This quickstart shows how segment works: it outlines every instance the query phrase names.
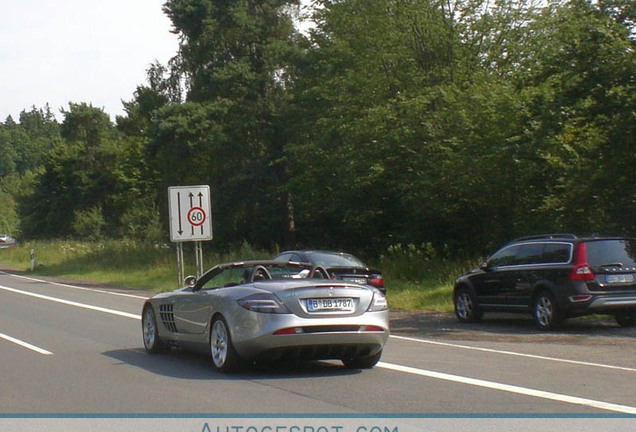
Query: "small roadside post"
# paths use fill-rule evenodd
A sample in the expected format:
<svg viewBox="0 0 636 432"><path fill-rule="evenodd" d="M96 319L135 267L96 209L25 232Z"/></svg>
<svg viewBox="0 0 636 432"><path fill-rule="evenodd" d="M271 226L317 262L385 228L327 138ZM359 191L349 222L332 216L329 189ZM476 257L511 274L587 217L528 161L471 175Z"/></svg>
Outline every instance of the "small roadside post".
<svg viewBox="0 0 636 432"><path fill-rule="evenodd" d="M35 271L34 270L35 262L35 251L36 250L32 249L30 251L30 264L31 272Z"/></svg>
<svg viewBox="0 0 636 432"><path fill-rule="evenodd" d="M178 281L183 284L184 272L183 242L195 242L195 254L197 278L203 273L203 256L201 242L212 240L212 225L211 210L210 189L209 185L199 185L195 186L172 186L168 188L170 228L170 238L172 242L176 243L177 253Z"/></svg>

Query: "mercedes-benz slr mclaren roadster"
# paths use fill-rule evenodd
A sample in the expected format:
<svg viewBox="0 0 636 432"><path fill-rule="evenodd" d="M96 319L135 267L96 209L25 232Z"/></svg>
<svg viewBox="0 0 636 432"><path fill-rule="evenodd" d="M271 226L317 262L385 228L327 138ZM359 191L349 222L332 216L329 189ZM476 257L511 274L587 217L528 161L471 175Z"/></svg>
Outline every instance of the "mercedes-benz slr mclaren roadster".
<svg viewBox="0 0 636 432"><path fill-rule="evenodd" d="M197 279L193 277L186 278L186 286L173 292L157 294L145 302L142 313L142 330L145 349L151 353L161 352L171 345L210 353L215 367L222 372L236 371L256 361L311 360L340 359L346 367L359 369L372 368L380 359L383 347L389 336L389 319L386 298L379 290L371 286L330 280L325 269L307 264L269 261L248 261L219 264L213 267Z"/></svg>

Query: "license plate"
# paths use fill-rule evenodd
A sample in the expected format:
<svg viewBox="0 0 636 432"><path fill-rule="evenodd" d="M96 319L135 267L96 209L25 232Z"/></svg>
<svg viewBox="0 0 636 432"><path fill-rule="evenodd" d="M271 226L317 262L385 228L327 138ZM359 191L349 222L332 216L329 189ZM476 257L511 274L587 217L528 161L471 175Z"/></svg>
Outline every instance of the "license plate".
<svg viewBox="0 0 636 432"><path fill-rule="evenodd" d="M633 283L634 281L634 275L632 274L612 274L610 275L606 275L606 282L610 284L615 283Z"/></svg>
<svg viewBox="0 0 636 432"><path fill-rule="evenodd" d="M307 299L307 307L308 311L312 312L325 311L354 311L354 304L352 298L318 298L316 299Z"/></svg>

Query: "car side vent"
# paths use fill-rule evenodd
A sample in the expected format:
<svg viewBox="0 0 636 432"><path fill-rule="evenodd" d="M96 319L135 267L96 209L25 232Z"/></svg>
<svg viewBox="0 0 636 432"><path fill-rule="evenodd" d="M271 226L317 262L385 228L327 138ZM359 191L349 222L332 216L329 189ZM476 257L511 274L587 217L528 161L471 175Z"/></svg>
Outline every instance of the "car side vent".
<svg viewBox="0 0 636 432"><path fill-rule="evenodd" d="M172 304L165 304L160 306L159 311L161 320L165 327L170 331L176 333L177 329L176 324L174 319L173 306Z"/></svg>

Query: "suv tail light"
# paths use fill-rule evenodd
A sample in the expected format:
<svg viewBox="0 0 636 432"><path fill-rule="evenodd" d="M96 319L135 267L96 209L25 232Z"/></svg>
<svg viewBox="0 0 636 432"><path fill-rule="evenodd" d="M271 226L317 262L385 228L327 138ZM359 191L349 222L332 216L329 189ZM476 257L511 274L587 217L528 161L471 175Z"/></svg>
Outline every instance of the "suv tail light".
<svg viewBox="0 0 636 432"><path fill-rule="evenodd" d="M587 258L586 243L579 243L577 251L577 258L576 263L570 274L570 280L577 281L587 281L596 279L594 273L590 267L587 262Z"/></svg>

